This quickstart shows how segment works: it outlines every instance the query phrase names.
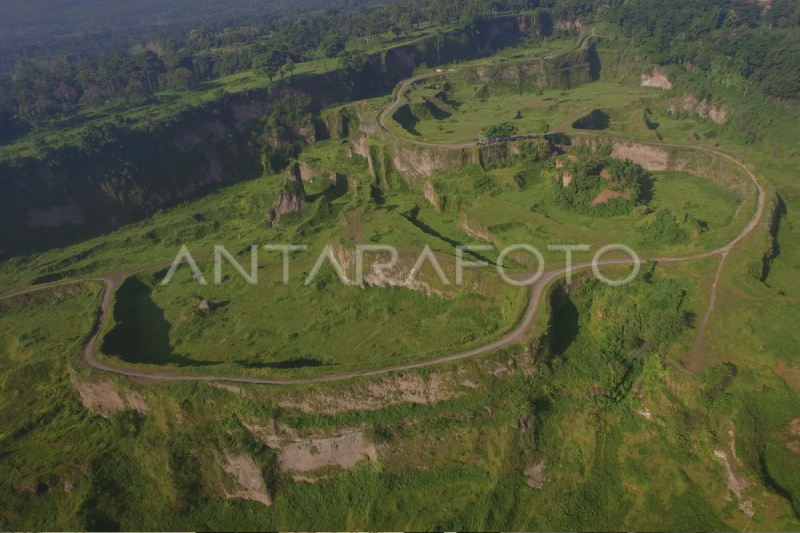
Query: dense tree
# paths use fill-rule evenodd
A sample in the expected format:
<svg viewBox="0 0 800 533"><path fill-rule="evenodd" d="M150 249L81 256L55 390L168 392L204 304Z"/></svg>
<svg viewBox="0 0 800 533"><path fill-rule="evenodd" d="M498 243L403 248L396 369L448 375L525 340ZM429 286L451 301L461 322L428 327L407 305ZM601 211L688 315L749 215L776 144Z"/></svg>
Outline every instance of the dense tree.
<svg viewBox="0 0 800 533"><path fill-rule="evenodd" d="M0 21L0 50L11 50L7 57L0 56L0 136L73 114L81 107L101 108L110 100L143 102L162 89L188 89L195 83L251 69L273 80L276 76L293 75L297 63L323 57L337 59L344 85L366 91L386 75L379 65L370 65L366 54L345 48L349 40L372 41L387 33L396 37L411 35L423 23L445 24L467 39L466 33L481 38L490 17L532 9L540 31L548 35L558 20L606 21L616 24L653 63L692 65L691 78L705 84L722 83L745 92L796 100L800 94L798 29L770 31L773 26L795 28L800 21L800 7L795 0L774 0L771 12L743 0L562 0L397 0L369 6L357 0L350 10L327 9L292 17L216 21L206 24L159 29L159 38L140 39L134 46L125 30L116 34L124 46L110 46L103 38L82 34L55 43L2 49L2 21ZM438 57L449 43L443 29L433 36L417 42L423 54L435 49ZM20 61L38 55L47 61Z"/></svg>

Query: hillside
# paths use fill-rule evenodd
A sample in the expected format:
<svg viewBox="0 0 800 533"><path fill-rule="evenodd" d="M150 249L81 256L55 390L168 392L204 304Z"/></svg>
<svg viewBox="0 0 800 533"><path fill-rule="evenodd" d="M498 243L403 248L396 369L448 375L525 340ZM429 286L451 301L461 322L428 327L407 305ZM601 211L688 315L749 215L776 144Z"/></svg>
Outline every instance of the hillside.
<svg viewBox="0 0 800 533"><path fill-rule="evenodd" d="M107 49L64 70L55 58L31 94L55 98L62 82L82 94L73 105L28 115L25 75L3 79L12 89L0 104L0 224L0 530L175 531L202 530L413 531L796 531L800 529L800 240L798 103L800 87L793 65L800 11L785 0L766 5L729 0L610 2L418 2L411 0L284 19L219 47L224 31L202 25L193 39L149 55L160 78L151 88L136 51L116 56L115 85L95 108L83 99ZM198 57L241 59L228 74ZM165 86L182 67L191 78L180 88ZM123 92L143 75L140 101ZM240 16L261 6L226 6ZM186 63L169 63L178 49Z"/></svg>

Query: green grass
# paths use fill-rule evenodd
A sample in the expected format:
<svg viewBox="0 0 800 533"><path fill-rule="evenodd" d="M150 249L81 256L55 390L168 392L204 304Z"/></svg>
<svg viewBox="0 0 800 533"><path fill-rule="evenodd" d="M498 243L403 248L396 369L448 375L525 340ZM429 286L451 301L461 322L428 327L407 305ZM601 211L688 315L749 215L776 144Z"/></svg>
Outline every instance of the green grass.
<svg viewBox="0 0 800 533"><path fill-rule="evenodd" d="M476 97L476 91L482 84L469 84L456 78L452 82L453 88L448 93L448 101L453 103L458 112L440 120L433 118L421 119L415 126L419 139L437 143L457 143L474 141L484 127L510 121L517 125L520 133L532 132L539 121L544 120L553 128L576 119L593 108L615 108L625 106L650 94L646 89L621 87L615 83L598 81L568 89L544 89L542 94L509 94L493 95L483 98ZM412 86L406 94L409 102L419 102L440 92L434 85L441 82L436 77L436 81L426 80ZM521 118L516 118L519 110Z"/></svg>
<svg viewBox="0 0 800 533"><path fill-rule="evenodd" d="M565 295L556 284L548 293L529 342L454 365L389 376L456 383L454 396L432 403L402 402L366 410L356 409L359 398L385 382L362 380L279 389L243 385L240 395L199 383L158 383L134 388L147 397L148 415L121 414L109 421L92 415L80 405L70 379L98 379L80 365L80 351L96 315L99 284L84 284L80 293L51 300L52 290L30 299L0 300L0 527L9 530L299 529L380 530L798 530L800 480L788 426L800 410L800 394L776 374L778 361L797 370L800 270L797 236L800 190L796 181L797 158L774 145L742 146L721 136L719 149L744 160L768 187L773 183L782 200L778 225L767 220L728 255L701 353L707 371L695 377L674 369L695 352L696 325L706 310L718 258L656 267L651 276L620 289L593 286L591 281ZM184 266L171 286L159 287L155 270L141 273L119 289L112 320L119 350L155 368L210 362L199 371L304 375L384 364L402 349L412 359L482 340L464 335L471 327L493 336L516 321L522 298L486 280L481 297L458 293L452 300L404 290L344 288L328 270L322 284L302 288L302 276L331 239L352 248L354 212L364 241L395 243L406 257L425 243L452 257L452 243L478 242L460 227L462 211L502 243L527 242L543 249L548 242L637 242L653 215L604 218L567 212L552 205L553 168L520 188L514 179L521 167L439 173L431 179L440 194L462 202L438 214L417 189L385 187L383 201L363 208L375 183L361 158L346 158L347 144L331 141L315 145L301 156L314 168L355 178L358 192L331 199L333 215L318 221L322 196L276 231L263 218L283 180L277 175L233 186L83 244L4 262L0 268L2 291L47 276L90 276L171 261L182 243L188 243L210 282L213 244L223 244L246 264L251 243L292 242L302 234L311 250L292 259L298 268L289 287L279 285L279 259L262 253L261 286L247 288L226 264L223 286L199 287ZM654 172L650 210L691 214L709 228L682 245L642 248L647 253L686 255L717 247L735 237L753 213L753 196L740 207L721 176L714 181L676 172ZM296 482L276 469L276 455L241 425L255 422L265 427L276 421L302 436L319 436L359 428L378 446L379 462L346 472L331 469L315 484ZM225 453L246 453L254 458L274 496L274 507L221 496L232 480L219 467ZM741 498L753 502L756 514L748 520L726 487L727 475L714 450L730 451L730 431L734 431L737 473L752 482ZM654 141L654 131L640 127L641 103L610 113L610 133L633 140ZM695 145L717 140L686 141L688 133L722 129L698 119L658 118L664 140ZM308 413L281 405L288 399L299 402L318 394L354 407L336 414ZM290 369L244 369L240 366L291 361L306 357L328 366ZM710 403L714 369L724 362L738 369ZM543 488L528 488L524 469L545 461ZM206 297L228 304L212 313L198 312L197 303ZM308 194L333 194L326 179L307 185ZM763 266L770 229L778 245ZM564 254L544 254L549 267L562 264ZM126 379L117 380L118 390L133 387ZM64 481L75 483L73 493L63 491ZM23 491L32 483L40 494Z"/></svg>
<svg viewBox="0 0 800 533"><path fill-rule="evenodd" d="M296 377L374 369L427 359L485 343L516 326L526 303L527 291L504 286L490 274L465 273L465 285L475 289L477 283L487 286L480 292L454 290L454 297L441 297L403 288L362 288L342 285L330 268L323 270L311 286L302 285L319 251L296 258L289 286L283 285L280 265L262 268L258 286L249 286L229 267L220 286L201 287L185 267L166 288L155 282L163 275L130 277L117 291L114 312L115 328L107 333L102 349L105 354L119 357L126 362L168 367L193 372L257 376ZM198 305L208 298L222 306L214 311L198 311ZM429 279L435 290L447 291L424 270L419 279ZM365 331L364 322L372 324Z"/></svg>

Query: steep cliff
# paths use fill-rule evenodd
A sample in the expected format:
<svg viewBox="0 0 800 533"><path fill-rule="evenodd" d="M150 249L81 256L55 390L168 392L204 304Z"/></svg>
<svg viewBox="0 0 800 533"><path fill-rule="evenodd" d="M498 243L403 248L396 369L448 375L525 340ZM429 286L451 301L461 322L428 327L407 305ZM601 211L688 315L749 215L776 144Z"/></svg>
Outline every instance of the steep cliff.
<svg viewBox="0 0 800 533"><path fill-rule="evenodd" d="M333 105L391 89L421 63L431 65L488 55L525 37L542 33L540 23L529 17L511 17L485 22L478 32L453 31L368 56L362 68L296 77L269 90L254 90L188 109L176 118L156 124L120 121L114 124L90 125L65 145L34 157L12 158L0 161L0 222L5 230L0 235L0 259L19 252L62 245L106 232L149 215L157 210L224 185L282 171L291 160L295 159L306 143L322 139L360 136L358 115L346 107L329 108ZM356 144L356 153L369 155L361 144ZM395 158L390 156L381 161L390 165ZM405 159L401 153L396 162L403 166Z"/></svg>

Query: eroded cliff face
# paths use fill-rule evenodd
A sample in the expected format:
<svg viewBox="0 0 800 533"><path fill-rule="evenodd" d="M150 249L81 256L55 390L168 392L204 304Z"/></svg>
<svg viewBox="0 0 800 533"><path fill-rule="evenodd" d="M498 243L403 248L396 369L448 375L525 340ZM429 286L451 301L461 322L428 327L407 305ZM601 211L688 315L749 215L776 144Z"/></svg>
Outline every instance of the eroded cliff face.
<svg viewBox="0 0 800 533"><path fill-rule="evenodd" d="M600 71L600 60L593 43L577 51L561 55L555 55L510 65L499 65L479 66L464 75L469 81L489 84L486 89L490 91L495 87L505 91L502 86L512 86L521 91L547 87L552 88L566 87L592 81L598 79Z"/></svg>
<svg viewBox="0 0 800 533"><path fill-rule="evenodd" d="M415 67L423 63L429 66L434 66L452 62L489 56L506 47L515 45L520 39L552 33L552 28L543 28L539 20L531 16L523 15L515 17L505 17L481 23L477 32L469 33L458 30L444 34L443 38L433 37L424 38L414 44L397 47L386 52L384 59L388 75L399 75L402 79L411 76Z"/></svg>
<svg viewBox="0 0 800 533"><path fill-rule="evenodd" d="M454 31L445 34L444 42L437 45L433 38L369 56L366 69L357 83L343 84L336 72L300 78L273 91L255 91L192 109L168 125L163 125L154 131L134 130L123 124L88 134L82 145L58 148L47 161L31 158L0 164L0 222L5 230L0 235L0 249L10 253L61 245L90 237L140 219L189 197L207 193L216 187L255 178L282 169L307 143L328 138L356 138L361 135L358 114L342 108L320 112L332 105L358 98L358 91L389 90L424 62L430 65L491 54L525 36L546 33L532 17L512 17L494 20L475 35ZM430 175L436 168L455 169L476 161L473 153L464 152L455 158L433 153L416 153L403 149L382 161L384 167L391 163L412 182ZM263 118L275 112L277 102L305 95L311 96L310 119L299 124L284 124L279 130L266 130ZM364 139L353 142L353 152L368 158L372 174L379 174ZM294 209L296 202L287 199L284 208Z"/></svg>
<svg viewBox="0 0 800 533"><path fill-rule="evenodd" d="M281 190L275 199L273 206L267 214L267 220L270 225L274 227L278 227L282 216L304 210L307 204L307 199L303 183L305 179L303 176L303 168L310 169L305 163L299 162L293 162L286 171L284 175L284 184Z"/></svg>
<svg viewBox="0 0 800 533"><path fill-rule="evenodd" d="M650 171L661 171L670 170L687 172L702 178L711 179L735 195L743 202L756 193L755 188L747 174L738 166L723 156L705 151L693 150L689 148L663 147L629 141L613 140L609 138L587 137L575 136L572 140L573 145L587 145L596 146L610 142L612 146L612 156L621 159L629 159Z"/></svg>
<svg viewBox="0 0 800 533"><path fill-rule="evenodd" d="M469 164L478 164L479 160L475 149L464 149L456 150L443 148L423 147L399 141L392 144L392 162L393 166L409 184L413 185L422 179L430 177L437 171L451 171L465 168Z"/></svg>
<svg viewBox="0 0 800 533"><path fill-rule="evenodd" d="M687 112L699 115L702 118L708 118L717 124L726 124L729 112L727 107L711 103L706 99L698 100L698 98L690 94L685 94L681 100L673 102L669 107L669 113L674 114L682 112Z"/></svg>

